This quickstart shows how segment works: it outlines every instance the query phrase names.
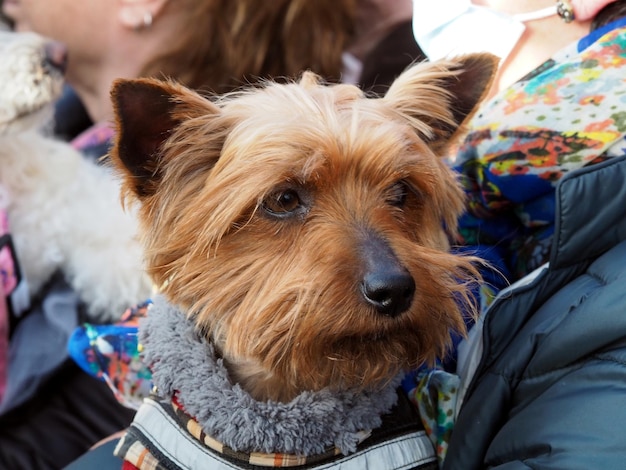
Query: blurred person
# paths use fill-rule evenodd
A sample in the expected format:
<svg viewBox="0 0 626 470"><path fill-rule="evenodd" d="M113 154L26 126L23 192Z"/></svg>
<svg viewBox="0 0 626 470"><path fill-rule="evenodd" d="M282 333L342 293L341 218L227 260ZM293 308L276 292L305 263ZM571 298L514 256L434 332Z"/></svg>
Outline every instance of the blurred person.
<svg viewBox="0 0 626 470"><path fill-rule="evenodd" d="M95 0L85 4L68 0L5 0L2 11L13 21L16 31L31 30L66 44L69 51L67 80L85 107L94 127L87 136L80 136L77 145L84 146L90 141L99 141L109 136L112 111L109 96L110 83L117 77L131 78L143 76L170 77L197 90L222 93L262 78L297 76L303 69L310 69L330 80L339 80L342 68L342 54L353 34L354 0L308 2L303 0L275 0L271 2L259 2L252 0L178 0L120 0L115 2Z"/></svg>
<svg viewBox="0 0 626 470"><path fill-rule="evenodd" d="M502 58L490 98L478 109L453 160L468 197L468 210L461 220L460 249L484 257L494 269L485 271L485 284L479 294L483 312L458 348L458 362L447 361L447 370L423 371L405 382L438 448L443 469L506 468L621 468L626 460L626 438L622 430L626 416L623 405L626 394L626 294L626 194L623 183L626 177L626 1L594 0L508 2L500 0L453 1L435 8L415 0L414 26L416 39L430 59L477 50L495 52Z"/></svg>

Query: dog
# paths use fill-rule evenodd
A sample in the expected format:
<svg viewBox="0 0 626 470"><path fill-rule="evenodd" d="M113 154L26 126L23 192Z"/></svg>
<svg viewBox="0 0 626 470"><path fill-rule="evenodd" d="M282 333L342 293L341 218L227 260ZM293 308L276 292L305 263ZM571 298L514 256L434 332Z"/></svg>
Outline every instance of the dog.
<svg viewBox="0 0 626 470"><path fill-rule="evenodd" d="M0 32L0 73L2 77L0 91L0 207L6 211L18 261L28 289L20 307L25 308L30 300L38 295L56 271L60 271L85 304L90 322L107 322L119 318L124 310L151 295L152 285L143 268L142 250L136 235L137 220L134 214L123 211L119 198L119 183L109 169L88 160L70 145L51 136L53 105L61 94L64 82L63 70L67 53L63 46L33 33Z"/></svg>
<svg viewBox="0 0 626 470"><path fill-rule="evenodd" d="M208 99L170 80L143 79L116 81L111 92L118 126L110 160L123 179L123 201L138 207L146 269L161 293L140 329L146 362L152 367L159 396L172 400L175 411L198 423L201 431L237 452L315 454L327 446L311 446L310 441L327 438L345 453L356 450L318 421L331 420L330 413L284 425L293 405L313 396L369 397L365 407L375 408L383 390L394 390L402 373L443 356L450 344L450 331L464 332L464 313L472 310L470 287L480 280L474 258L452 254L449 247L464 205L463 193L445 158L447 150L463 131L463 125L489 88L498 60L487 54L474 54L444 61L416 64L398 77L383 98L370 98L353 85L327 85L315 74L306 71L297 83L271 83ZM133 441L141 441L159 425L144 416L157 416L155 401L139 410ZM265 410L239 421L240 408L251 401ZM128 458L130 443L122 441L116 453ZM307 427L325 430L312 437L295 429ZM202 399L201 395L231 397L221 402ZM210 355L218 366L203 370ZM211 374L222 374L219 385L213 384ZM226 380L238 391L223 391ZM308 400L304 413L315 407ZM251 421L255 432L244 430Z"/></svg>

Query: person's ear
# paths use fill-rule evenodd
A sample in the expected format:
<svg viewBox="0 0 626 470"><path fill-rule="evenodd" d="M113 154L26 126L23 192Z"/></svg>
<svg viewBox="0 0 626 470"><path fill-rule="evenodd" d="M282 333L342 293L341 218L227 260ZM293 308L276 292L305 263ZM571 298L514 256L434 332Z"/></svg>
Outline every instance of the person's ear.
<svg viewBox="0 0 626 470"><path fill-rule="evenodd" d="M118 18L120 22L124 27L136 30L146 29L150 27L157 17L158 17L169 0L118 0Z"/></svg>

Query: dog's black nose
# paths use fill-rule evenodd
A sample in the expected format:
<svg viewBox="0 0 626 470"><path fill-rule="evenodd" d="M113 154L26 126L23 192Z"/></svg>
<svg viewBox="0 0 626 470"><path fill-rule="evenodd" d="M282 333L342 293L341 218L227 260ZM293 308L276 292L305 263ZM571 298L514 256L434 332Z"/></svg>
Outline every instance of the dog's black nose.
<svg viewBox="0 0 626 470"><path fill-rule="evenodd" d="M361 294L366 303L374 307L379 314L391 317L396 317L408 310L413 300L416 288L415 282L409 271L405 268L386 239L377 233L368 232L362 239L360 245L363 267L363 272L360 285Z"/></svg>
<svg viewBox="0 0 626 470"><path fill-rule="evenodd" d="M44 46L44 55L46 64L47 64L57 69L63 73L65 72L67 65L67 49L65 45L59 42L55 41L48 41Z"/></svg>
<svg viewBox="0 0 626 470"><path fill-rule="evenodd" d="M379 271L371 272L365 275L361 286L363 296L368 303L375 307L379 313L390 317L395 317L403 313L410 307L415 291L415 282L409 272L404 269L390 271Z"/></svg>

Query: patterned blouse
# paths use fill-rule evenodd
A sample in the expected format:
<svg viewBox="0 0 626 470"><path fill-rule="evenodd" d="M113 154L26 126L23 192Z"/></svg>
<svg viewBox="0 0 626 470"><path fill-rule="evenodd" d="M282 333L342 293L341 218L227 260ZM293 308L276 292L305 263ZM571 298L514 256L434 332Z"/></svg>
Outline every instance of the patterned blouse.
<svg viewBox="0 0 626 470"><path fill-rule="evenodd" d="M460 148L455 164L469 199L468 213L461 221L462 245L479 246L487 259L494 261L513 282L548 261L555 218L555 187L565 173L626 153L626 18L598 30L567 48L482 106L481 111L471 122L471 131Z"/></svg>

